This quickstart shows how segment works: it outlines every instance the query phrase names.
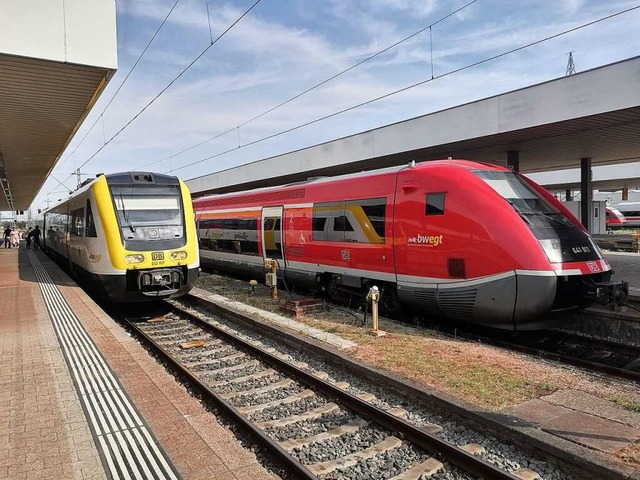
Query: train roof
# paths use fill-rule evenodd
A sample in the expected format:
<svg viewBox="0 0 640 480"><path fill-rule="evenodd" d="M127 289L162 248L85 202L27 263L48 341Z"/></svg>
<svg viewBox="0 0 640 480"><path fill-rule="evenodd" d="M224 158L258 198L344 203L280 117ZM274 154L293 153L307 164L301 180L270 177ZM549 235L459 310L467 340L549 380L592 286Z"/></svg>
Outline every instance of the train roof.
<svg viewBox="0 0 640 480"><path fill-rule="evenodd" d="M149 183L167 185L176 185L180 183L177 177L163 174L148 172L121 172L119 173L115 173L104 175L109 184L117 184L121 185L134 184L147 184Z"/></svg>
<svg viewBox="0 0 640 480"><path fill-rule="evenodd" d="M462 168L467 170L478 169L508 170L506 168L498 165L461 159L448 159L416 163L412 166L413 163L379 169L336 176L311 178L305 181L291 183L283 185L266 187L242 191L200 197L193 199L194 204L210 200L224 199L244 195L249 192L257 194L273 192L279 190L311 185L315 185L334 181L338 181L356 178L364 178L389 173L394 173L407 168L429 169L430 168L445 167Z"/></svg>

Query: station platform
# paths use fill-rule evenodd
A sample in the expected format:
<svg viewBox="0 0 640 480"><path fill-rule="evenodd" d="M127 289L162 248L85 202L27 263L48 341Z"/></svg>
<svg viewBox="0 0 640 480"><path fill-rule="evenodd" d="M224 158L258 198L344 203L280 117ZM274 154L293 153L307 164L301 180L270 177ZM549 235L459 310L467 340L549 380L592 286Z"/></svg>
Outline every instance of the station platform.
<svg viewBox="0 0 640 480"><path fill-rule="evenodd" d="M246 479L257 480L274 478L257 462L255 455L242 446L232 432L222 425L131 337L109 317L42 252L21 248L0 250L0 405L0 479L80 479L125 478Z"/></svg>
<svg viewBox="0 0 640 480"><path fill-rule="evenodd" d="M639 253L604 251L604 257L608 260L614 271L613 280L623 280L629 282L629 288L630 298L636 301L640 301L640 253Z"/></svg>

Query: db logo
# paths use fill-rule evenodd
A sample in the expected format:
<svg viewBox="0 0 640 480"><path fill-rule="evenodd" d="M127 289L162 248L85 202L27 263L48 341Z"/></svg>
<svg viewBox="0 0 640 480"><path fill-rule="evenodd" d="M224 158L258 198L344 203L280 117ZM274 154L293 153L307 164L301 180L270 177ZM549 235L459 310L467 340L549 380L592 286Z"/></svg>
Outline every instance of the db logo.
<svg viewBox="0 0 640 480"><path fill-rule="evenodd" d="M589 261L588 263L587 261L587 265L591 272L599 272L600 270L600 269L597 263Z"/></svg>
<svg viewBox="0 0 640 480"><path fill-rule="evenodd" d="M342 260L346 261L350 260L350 252L347 250L342 250L341 253Z"/></svg>

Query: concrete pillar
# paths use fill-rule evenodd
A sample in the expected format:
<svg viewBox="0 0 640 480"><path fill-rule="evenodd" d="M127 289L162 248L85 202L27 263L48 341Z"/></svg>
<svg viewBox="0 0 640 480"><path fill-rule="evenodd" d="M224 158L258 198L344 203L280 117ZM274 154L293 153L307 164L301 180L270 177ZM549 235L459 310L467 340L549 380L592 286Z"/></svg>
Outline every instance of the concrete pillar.
<svg viewBox="0 0 640 480"><path fill-rule="evenodd" d="M565 201L572 201L572 190L570 189L566 189L565 194Z"/></svg>
<svg viewBox="0 0 640 480"><path fill-rule="evenodd" d="M507 167L514 171L519 172L519 151L508 151L507 154Z"/></svg>
<svg viewBox="0 0 640 480"><path fill-rule="evenodd" d="M625 186L622 190L622 201L628 201L629 199L629 188Z"/></svg>
<svg viewBox="0 0 640 480"><path fill-rule="evenodd" d="M581 221L584 227L591 233L590 208L593 194L592 181L592 159L587 157L588 158L581 158Z"/></svg>

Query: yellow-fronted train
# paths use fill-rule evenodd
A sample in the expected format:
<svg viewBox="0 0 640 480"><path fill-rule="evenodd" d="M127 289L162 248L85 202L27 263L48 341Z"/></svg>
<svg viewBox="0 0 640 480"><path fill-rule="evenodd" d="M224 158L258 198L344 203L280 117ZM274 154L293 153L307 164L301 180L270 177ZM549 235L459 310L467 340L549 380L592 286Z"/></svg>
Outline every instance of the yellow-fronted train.
<svg viewBox="0 0 640 480"><path fill-rule="evenodd" d="M199 269L199 254L190 193L185 184L176 177L147 172L126 172L99 176L85 183L69 197L47 210L39 223L42 231L44 249L62 259L82 284L100 296L116 302L135 302L180 296L188 292L195 284Z"/></svg>

